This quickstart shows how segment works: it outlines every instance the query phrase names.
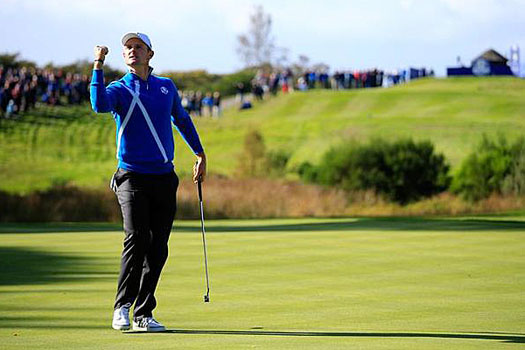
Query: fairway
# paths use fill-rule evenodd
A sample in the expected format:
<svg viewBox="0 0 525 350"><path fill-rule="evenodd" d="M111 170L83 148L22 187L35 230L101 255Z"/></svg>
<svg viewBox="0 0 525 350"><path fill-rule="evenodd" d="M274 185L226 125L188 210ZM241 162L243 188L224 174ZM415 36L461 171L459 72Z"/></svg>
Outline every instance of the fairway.
<svg viewBox="0 0 525 350"><path fill-rule="evenodd" d="M364 349L519 349L525 341L525 222L523 217L499 218L448 219L332 219L217 221L207 221L208 242L211 282L211 303L203 303L205 288L201 239L198 222L177 222L170 240L170 257L162 275L157 294L158 304L155 315L170 331L160 334L122 333L111 329L112 306L116 284L122 235L118 225L0 224L0 349Z"/></svg>

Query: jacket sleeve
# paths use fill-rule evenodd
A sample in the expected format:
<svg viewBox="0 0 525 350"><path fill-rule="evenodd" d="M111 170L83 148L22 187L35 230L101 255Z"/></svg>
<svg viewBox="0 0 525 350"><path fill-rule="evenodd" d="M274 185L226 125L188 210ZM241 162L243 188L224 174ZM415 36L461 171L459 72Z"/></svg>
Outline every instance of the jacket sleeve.
<svg viewBox="0 0 525 350"><path fill-rule="evenodd" d="M90 86L90 97L92 109L97 113L104 113L114 111L116 107L117 101L117 91L109 85L106 89L104 82L104 77L103 70L93 70L92 78Z"/></svg>
<svg viewBox="0 0 525 350"><path fill-rule="evenodd" d="M200 141L199 136L191 118L183 107L182 107L180 98L176 87L173 83L174 87L174 99L172 108L171 117L173 123L175 127L192 150L196 154L203 152L203 148Z"/></svg>

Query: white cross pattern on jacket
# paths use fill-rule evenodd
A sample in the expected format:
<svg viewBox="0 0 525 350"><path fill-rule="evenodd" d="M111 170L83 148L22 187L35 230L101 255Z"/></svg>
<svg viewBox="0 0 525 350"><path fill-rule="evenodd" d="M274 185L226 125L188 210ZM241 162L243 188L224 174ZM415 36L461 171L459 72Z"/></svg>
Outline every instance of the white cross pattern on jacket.
<svg viewBox="0 0 525 350"><path fill-rule="evenodd" d="M116 156L119 160L121 138L125 128L134 110L136 105L138 105L143 115L151 133L164 159L164 163L168 163L168 159L165 150L155 129L150 117L140 99L140 84L138 80L135 80L135 91L132 90L124 84L120 84L123 86L129 91L133 98L127 113L120 127L117 142L117 152Z"/></svg>

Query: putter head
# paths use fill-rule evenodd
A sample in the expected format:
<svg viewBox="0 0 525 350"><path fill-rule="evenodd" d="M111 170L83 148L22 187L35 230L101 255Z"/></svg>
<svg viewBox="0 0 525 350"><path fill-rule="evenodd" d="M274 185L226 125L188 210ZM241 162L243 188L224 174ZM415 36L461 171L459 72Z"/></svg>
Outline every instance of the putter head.
<svg viewBox="0 0 525 350"><path fill-rule="evenodd" d="M210 295L204 295L204 302L209 302L210 301L209 296Z"/></svg>

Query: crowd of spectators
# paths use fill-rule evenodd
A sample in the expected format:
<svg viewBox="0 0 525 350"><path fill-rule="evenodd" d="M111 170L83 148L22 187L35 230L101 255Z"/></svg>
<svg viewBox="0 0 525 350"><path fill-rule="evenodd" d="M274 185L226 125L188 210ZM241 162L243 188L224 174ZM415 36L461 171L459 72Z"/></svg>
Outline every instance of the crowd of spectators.
<svg viewBox="0 0 525 350"><path fill-rule="evenodd" d="M244 97L250 93L256 100L261 100L266 96L275 95L279 92L286 93L296 90L301 91L317 88L337 90L382 87L386 87L398 84L421 77L434 75L433 70L421 69L412 69L390 72L386 72L377 69L369 70L339 70L330 75L326 70L307 70L295 75L291 68L269 71L260 69L252 80L250 86L240 83L236 83L236 105L242 108L251 108L251 100ZM5 68L0 65L0 117L9 118L34 108L37 103L52 105L73 104L80 104L89 100L89 77L84 74L65 72L61 69L43 69L31 67L11 68ZM221 102L222 97L219 91L203 93L199 91L179 91L182 106L193 117L211 117L218 118L221 114Z"/></svg>
<svg viewBox="0 0 525 350"><path fill-rule="evenodd" d="M251 83L252 87L251 91L256 99L262 99L264 94L267 93L274 95L280 90L285 93L293 89L294 83L294 75L291 69L288 68L281 71L273 71L269 74L265 74L263 70L259 70ZM247 91L241 86L237 86L237 96L242 95Z"/></svg>
<svg viewBox="0 0 525 350"><path fill-rule="evenodd" d="M330 87L333 89L369 88L374 87L387 87L395 85L419 78L429 76L434 76L434 71L423 68L419 69L411 68L410 69L390 72L385 72L377 69L362 71L336 71L330 79ZM323 87L328 88L328 86L323 82Z"/></svg>
<svg viewBox="0 0 525 350"><path fill-rule="evenodd" d="M237 101L242 107L246 93L251 92L254 98L261 101L265 95L274 95L279 91L285 93L296 90L303 91L316 88L333 89L333 90L365 88L386 87L399 84L404 82L422 77L435 75L432 70L411 68L407 70L388 72L376 69L368 70L342 70L336 71L331 75L325 70L307 70L302 73L294 75L290 68L266 73L263 70L259 70L254 78L251 82L251 90L240 83L237 86Z"/></svg>
<svg viewBox="0 0 525 350"><path fill-rule="evenodd" d="M204 94L200 91L183 91L179 90L179 95L183 108L193 117L208 117L219 118L221 114L221 95L219 91L211 92Z"/></svg>
<svg viewBox="0 0 525 350"><path fill-rule="evenodd" d="M329 79L325 78L322 82L319 78L319 82L324 88L341 89L352 89L359 88L382 87L385 78L385 74L382 70L372 69L374 70L360 71L336 71Z"/></svg>
<svg viewBox="0 0 525 350"><path fill-rule="evenodd" d="M83 75L76 73L66 73L59 69L41 69L32 67L10 68L5 68L0 65L0 116L9 118L34 108L37 103L42 103L51 105L72 104L79 104L85 101L89 100L89 79L87 75Z"/></svg>

